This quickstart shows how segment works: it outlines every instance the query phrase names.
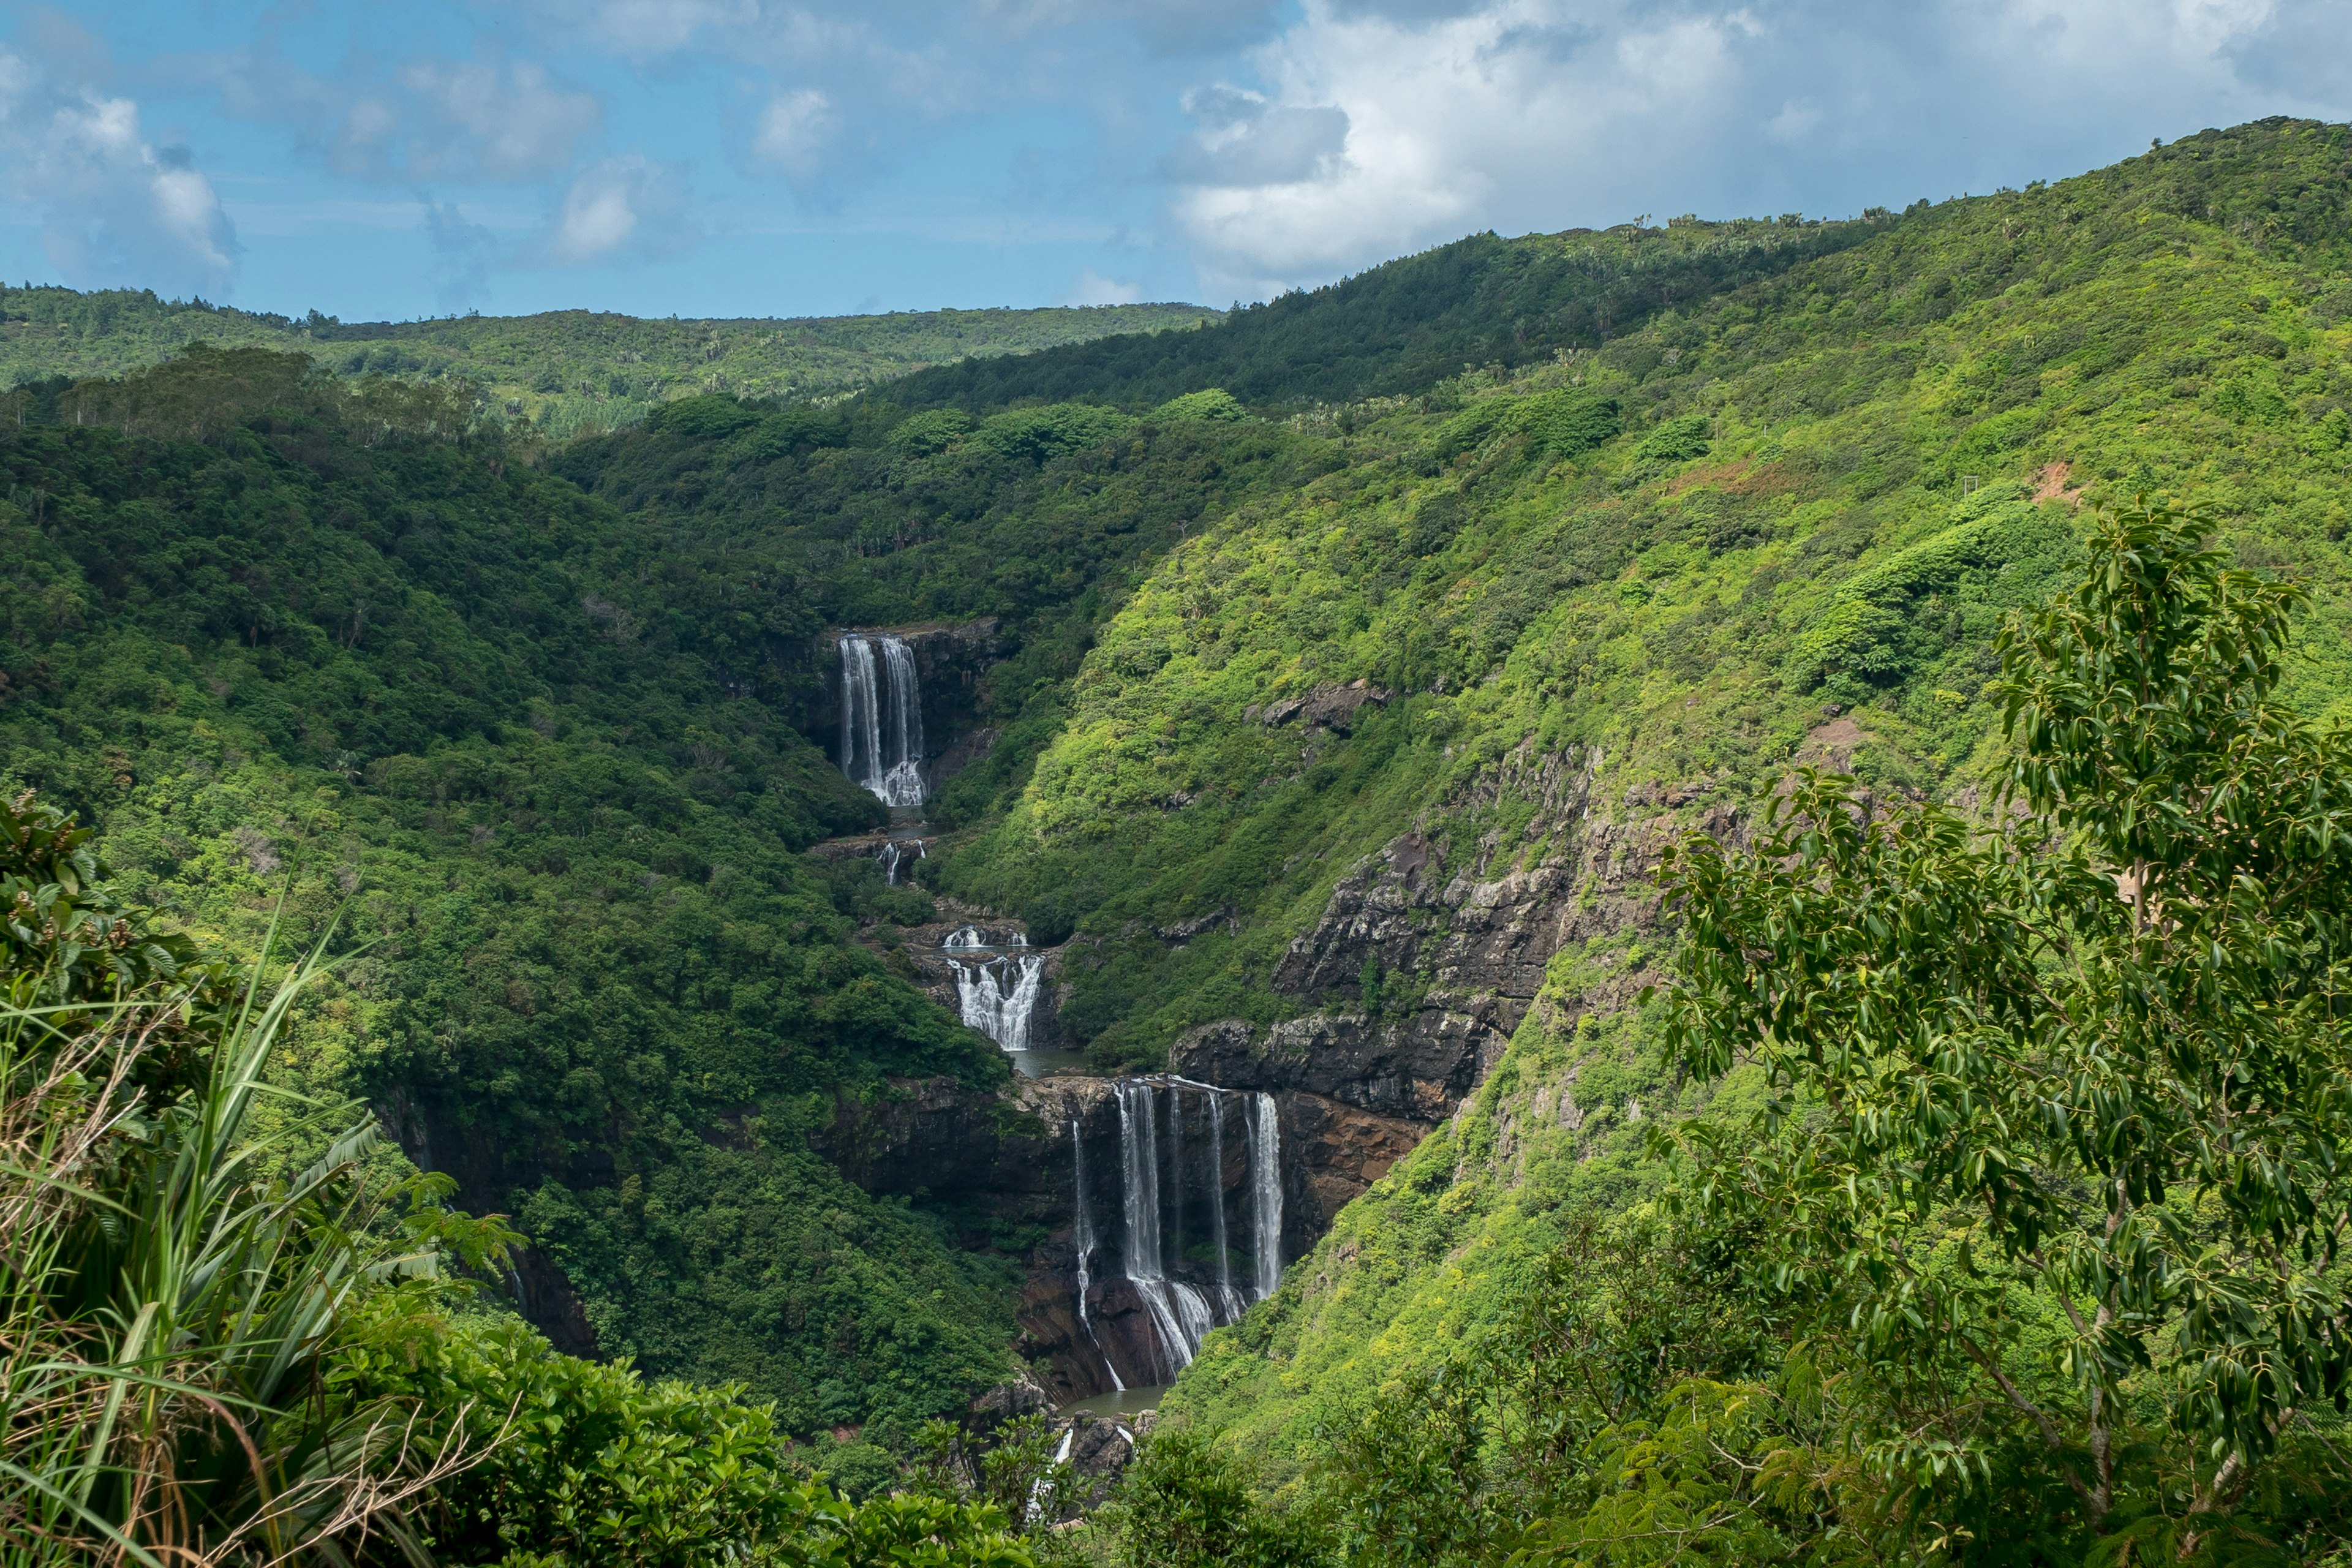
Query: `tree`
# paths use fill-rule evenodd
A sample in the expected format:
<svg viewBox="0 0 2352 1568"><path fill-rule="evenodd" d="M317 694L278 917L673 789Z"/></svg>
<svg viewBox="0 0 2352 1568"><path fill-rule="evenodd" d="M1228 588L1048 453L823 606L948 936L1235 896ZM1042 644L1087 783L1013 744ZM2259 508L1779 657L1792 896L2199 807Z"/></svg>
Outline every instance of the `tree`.
<svg viewBox="0 0 2352 1568"><path fill-rule="evenodd" d="M478 1457L463 1437L438 1440L407 1401L337 1399L327 1393L335 1340L352 1304L366 1292L432 1279L448 1243L482 1266L514 1238L499 1226L443 1213L447 1180L421 1174L391 1192L369 1189L359 1174L376 1129L355 1104L292 1104L266 1080L274 1048L297 1002L323 973L316 953L263 994L268 952L250 972L207 955L120 894L80 827L28 795L0 805L0 1552L8 1562L344 1562L373 1534L415 1546L408 1518L415 1500ZM275 1097L281 1113L268 1129L252 1112Z"/></svg>
<svg viewBox="0 0 2352 1568"><path fill-rule="evenodd" d="M2071 595L2003 634L2000 693L2015 759L1987 817L1873 799L1851 780L1806 772L1740 849L1694 835L1670 856L1662 881L1688 933L1670 1004L1672 1048L1687 1069L1712 1079L1753 1062L1769 1089L1753 1118L1689 1128L1693 1207L1758 1225L1749 1280L1806 1304L1816 1331L1866 1365L1910 1416L1869 1436L1870 1462L1891 1478L1990 1474L2002 1412L2074 1494L2084 1524L2115 1527L2130 1441L2155 1445L2135 1529L2160 1530L2184 1555L2244 1496L2262 1461L2344 1402L2352 1352L2336 1249L2352 1215L2352 1040L2345 995L2352 943L2352 741L2299 720L2275 695L2297 590L2227 566L2201 514L2146 504L2096 520L2085 574Z"/></svg>

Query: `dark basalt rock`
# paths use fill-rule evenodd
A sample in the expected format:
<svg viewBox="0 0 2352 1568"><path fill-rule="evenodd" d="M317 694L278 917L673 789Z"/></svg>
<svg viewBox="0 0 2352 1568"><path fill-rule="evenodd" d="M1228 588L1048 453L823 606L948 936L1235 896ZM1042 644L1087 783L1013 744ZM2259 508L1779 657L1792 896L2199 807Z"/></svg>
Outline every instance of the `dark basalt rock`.
<svg viewBox="0 0 2352 1568"><path fill-rule="evenodd" d="M1265 1029L1234 1019L1194 1028L1171 1047L1171 1069L1211 1084L1274 1093L1280 1108L1286 1159L1286 1243L1295 1255L1307 1249L1341 1208L1454 1110L1491 1072L1541 990L1551 958L1564 947L1614 930L1655 924L1650 877L1663 847L1688 823L1672 816L1622 822L1591 817L1596 756L1521 751L1487 774L1446 813L1456 822L1504 798L1533 799L1538 808L1520 836L1507 843L1494 832L1470 845L1451 844L1441 827L1404 833L1340 879L1315 926L1290 943L1273 973L1274 988L1317 1010ZM1385 994L1412 998L1408 1011L1366 1012L1360 993L1368 961L1377 961ZM1563 1022L1590 1008L1625 1005L1639 977L1622 977L1597 994L1568 1000ZM1738 826L1727 805L1703 812L1697 826L1726 837ZM1704 789L1686 785L1661 796L1673 805L1702 799ZM1541 863L1522 863L1531 846L1549 843ZM1296 716L1276 706L1265 713L1267 723Z"/></svg>
<svg viewBox="0 0 2352 1568"><path fill-rule="evenodd" d="M1074 1500L1081 1510L1090 1510L1107 1500L1115 1483L1133 1459L1139 1431L1114 1418L1084 1414L1073 1417L1067 1428L1071 1441L1067 1460L1078 1479L1080 1496Z"/></svg>
<svg viewBox="0 0 2352 1568"><path fill-rule="evenodd" d="M1028 1415L1050 1414L1055 1406L1053 1398L1030 1373L1024 1371L1012 1380L987 1390L971 1401L967 1410L966 1426L983 1437L1006 1422Z"/></svg>
<svg viewBox="0 0 2352 1568"><path fill-rule="evenodd" d="M986 1247L997 1236L1026 1229L1045 1237L1023 1256L1025 1280L1017 1311L1019 1356L1039 1370L1035 1380L1056 1405L1112 1390L1112 1372L1129 1387L1159 1381L1158 1340L1146 1306L1118 1269L1117 1214L1099 1212L1085 1321L1078 1317L1076 1215L1077 1131L1092 1182L1108 1184L1119 1163L1119 1124L1112 1080L1063 1076L1019 1082L1001 1094L972 1089L951 1079L893 1080L885 1095L838 1100L834 1122L811 1139L813 1147L868 1193L912 1197L956 1226L967 1246ZM1223 1186L1237 1192L1246 1176L1239 1139L1228 1148Z"/></svg>
<svg viewBox="0 0 2352 1568"><path fill-rule="evenodd" d="M988 752L995 733L980 723L980 680L988 668L1017 650L1017 642L994 616L965 622L829 629L816 640L815 657L823 694L796 717L796 726L833 755L838 745L840 713L839 639L849 631L887 632L906 642L914 658L920 692L924 737L928 752L923 773L934 792L962 767Z"/></svg>
<svg viewBox="0 0 2352 1568"><path fill-rule="evenodd" d="M1305 696L1276 700L1261 708L1255 705L1244 710L1244 719L1274 727L1297 721L1308 728L1322 728L1342 736L1351 733L1357 713L1362 707L1385 705L1394 694L1360 679L1345 686L1328 684L1318 686Z"/></svg>

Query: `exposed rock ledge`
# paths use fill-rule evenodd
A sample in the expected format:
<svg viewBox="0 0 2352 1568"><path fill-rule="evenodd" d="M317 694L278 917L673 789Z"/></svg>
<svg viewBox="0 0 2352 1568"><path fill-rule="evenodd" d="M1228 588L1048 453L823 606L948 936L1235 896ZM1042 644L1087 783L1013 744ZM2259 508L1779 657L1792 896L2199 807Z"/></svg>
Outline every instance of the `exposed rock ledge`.
<svg viewBox="0 0 2352 1568"><path fill-rule="evenodd" d="M1591 816L1598 758L1577 752L1539 754L1523 749L1448 808L1455 822L1502 798L1532 799L1538 809L1519 836L1455 843L1442 830L1403 833L1339 881L1314 928L1292 942L1273 975L1276 989L1318 1010L1265 1029L1231 1019L1192 1029L1171 1048L1173 1070L1220 1086L1276 1094L1286 1148L1299 1163L1301 1211L1285 1228L1302 1252L1339 1211L1459 1105L1491 1072L1543 986L1549 960L1565 947L1656 919L1650 877L1663 847L1686 822L1671 815L1619 822ZM1417 999L1409 1012L1370 1015L1360 994L1368 959ZM1630 997L1615 984L1605 994L1563 1000L1564 1021L1587 1009L1623 1006ZM1696 824L1721 835L1734 829L1728 807L1706 810ZM1549 844L1539 862L1526 863L1535 846Z"/></svg>

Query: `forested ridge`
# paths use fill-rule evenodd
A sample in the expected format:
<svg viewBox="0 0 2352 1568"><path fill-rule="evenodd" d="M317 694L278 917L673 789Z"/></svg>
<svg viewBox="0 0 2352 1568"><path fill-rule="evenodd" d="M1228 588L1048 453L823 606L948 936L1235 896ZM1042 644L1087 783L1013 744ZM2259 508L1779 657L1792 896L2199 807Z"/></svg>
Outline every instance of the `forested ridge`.
<svg viewBox="0 0 2352 1568"><path fill-rule="evenodd" d="M346 322L314 310L302 318L155 297L151 291L0 286L0 384L118 375L156 364L191 342L301 353L339 375L457 380L475 391L485 413L556 438L629 425L678 397L710 392L808 401L846 395L918 368L974 355L1022 353L1099 334L1192 327L1212 313L1181 304L897 312L887 315L793 319L645 320L610 312L568 310L521 317L455 316L411 321Z"/></svg>
<svg viewBox="0 0 2352 1568"><path fill-rule="evenodd" d="M387 1515L457 1562L590 1562L675 1527L675 1562L871 1548L903 1527L983 1560L1340 1563L1726 1560L2336 1561L2344 1546L2340 1226L2339 868L2352 459L2352 134L2285 120L2191 138L2080 178L1831 224L1785 219L1469 240L1201 325L942 366L826 403L705 393L554 447L396 367L210 347L104 380L32 386L0 435L0 778L14 796L12 888L103 887L109 921L185 937L119 981L158 1007L201 952L214 1000L318 947L263 1046L272 1084L380 1130L332 1179L404 1196L417 1280L338 1309L331 1449L364 1469L358 1413L520 1398L599 1412L582 1448L445 1422L440 1440L508 1454ZM1060 1026L1099 1072L1167 1068L1208 1025L1253 1039L1320 1020L1376 1036L1487 1005L1418 958L1496 898L1552 898L1566 939L1480 1081L1181 1378L1116 1501L1070 1531L1040 1432L957 1438L926 1425L1017 1373L1013 1310L1034 1248L953 1191L875 1197L817 1152L843 1113L945 1082L982 1117L1018 1118L1003 1053L924 995L898 947L949 896L1062 946ZM990 620L1000 642L969 700L994 743L929 806L940 839L909 887L804 850L885 820L829 761L827 628ZM2118 866L2209 927L2193 963L2114 910ZM2126 624L2163 696L2127 713L2097 706ZM1360 963L1337 911L1374 886L1402 912ZM791 1468L805 1461L898 1503L866 1525ZM263 1125L290 1172L331 1142L327 1112ZM79 952L21 939L19 1009ZM1817 959L1780 991L1752 978L1793 928ZM41 858L56 809L96 828L86 861ZM665 1463L671 1490L618 1511L599 1489ZM632 1382L563 1348L737 1393ZM226 1061L250 1040L216 1018L190 1049ZM66 1049L19 1019L23 1060Z"/></svg>

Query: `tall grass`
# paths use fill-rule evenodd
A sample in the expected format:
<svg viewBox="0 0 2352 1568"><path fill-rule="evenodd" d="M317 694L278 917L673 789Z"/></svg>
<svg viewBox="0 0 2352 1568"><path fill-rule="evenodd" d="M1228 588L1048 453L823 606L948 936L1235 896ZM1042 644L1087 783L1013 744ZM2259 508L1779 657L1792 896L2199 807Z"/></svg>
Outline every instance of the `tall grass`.
<svg viewBox="0 0 2352 1568"><path fill-rule="evenodd" d="M287 1115L256 1116L273 1047L324 968L320 952L293 965L264 998L257 977L208 1044L194 1082L161 1104L141 1071L191 1015L186 988L154 984L110 1003L27 1003L40 985L14 984L0 1005L0 1565L78 1562L166 1565L315 1562L333 1565L390 1557L429 1561L406 1506L479 1454L458 1438L428 1436L428 1423L412 1404L343 1399L327 1373L332 1334L357 1290L429 1274L436 1262L357 1177L378 1134L356 1108L286 1100ZM289 1177L302 1148L324 1150ZM430 1423L432 1432L464 1432L466 1422Z"/></svg>

